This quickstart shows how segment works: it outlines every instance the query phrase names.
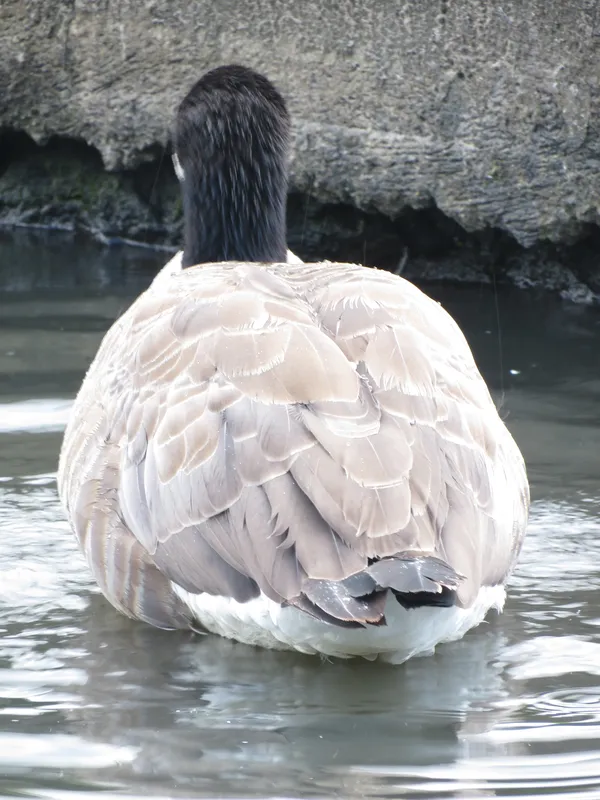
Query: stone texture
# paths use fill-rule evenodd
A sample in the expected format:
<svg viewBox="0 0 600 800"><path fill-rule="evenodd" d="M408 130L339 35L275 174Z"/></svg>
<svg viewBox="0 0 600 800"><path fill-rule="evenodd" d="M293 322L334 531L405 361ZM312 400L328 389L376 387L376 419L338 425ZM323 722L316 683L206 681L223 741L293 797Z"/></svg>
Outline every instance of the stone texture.
<svg viewBox="0 0 600 800"><path fill-rule="evenodd" d="M580 235L582 223L597 223L600 194L599 77L600 5L594 0L572 0L568 3L539 0L404 0L393 2L374 0L244 0L196 0L2 0L0 7L0 128L23 131L42 144L54 135L82 140L100 151L106 170L127 170L155 158L167 141L173 110L180 97L204 70L227 61L247 64L267 73L287 96L295 125L293 187L323 203L341 203L395 217L407 208L435 207L467 231L502 230L527 247L541 240L570 241Z"/></svg>

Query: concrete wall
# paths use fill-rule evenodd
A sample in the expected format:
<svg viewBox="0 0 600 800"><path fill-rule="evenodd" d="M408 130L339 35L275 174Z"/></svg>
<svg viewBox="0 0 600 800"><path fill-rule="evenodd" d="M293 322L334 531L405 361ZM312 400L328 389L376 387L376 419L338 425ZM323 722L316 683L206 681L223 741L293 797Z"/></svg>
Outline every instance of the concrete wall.
<svg viewBox="0 0 600 800"><path fill-rule="evenodd" d="M213 0L2 0L0 7L0 127L24 131L41 144L54 134L81 139L98 149L108 171L131 167L157 155L153 145L166 143L175 103L206 68L235 61L264 71L287 96L295 124L294 187L324 202L344 203L393 216L405 209L434 205L469 232L491 227L505 231L527 247L544 238L566 242L578 235L582 222L597 222L600 197L599 77L600 3L590 0L402 0Z"/></svg>

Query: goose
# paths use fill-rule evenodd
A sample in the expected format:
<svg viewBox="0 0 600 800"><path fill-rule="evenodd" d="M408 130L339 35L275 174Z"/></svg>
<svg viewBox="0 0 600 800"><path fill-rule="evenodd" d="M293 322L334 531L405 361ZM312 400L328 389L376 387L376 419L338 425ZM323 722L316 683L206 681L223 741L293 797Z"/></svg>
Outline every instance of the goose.
<svg viewBox="0 0 600 800"><path fill-rule="evenodd" d="M78 393L64 437L58 471L59 493L68 519L101 592L122 614L157 627L216 634L251 645L330 657L354 657L400 663L413 656L430 654L439 643L459 639L492 609L503 610L507 580L517 560L526 528L530 492L523 457L498 413L460 327L440 305L400 275L348 263L288 261L285 221L290 121L283 97L265 76L233 64L210 71L195 84L177 108L174 132L174 161L181 184L185 224L183 250L107 332Z"/></svg>

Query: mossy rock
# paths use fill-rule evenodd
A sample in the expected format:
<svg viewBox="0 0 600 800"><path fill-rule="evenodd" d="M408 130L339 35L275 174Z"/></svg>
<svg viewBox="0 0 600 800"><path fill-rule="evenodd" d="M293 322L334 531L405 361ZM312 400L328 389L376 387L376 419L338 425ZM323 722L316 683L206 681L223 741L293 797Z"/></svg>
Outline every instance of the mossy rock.
<svg viewBox="0 0 600 800"><path fill-rule="evenodd" d="M105 171L97 154L74 147L71 151L63 144L59 147L39 148L10 161L0 176L0 223L38 225L71 230L81 227L105 238L125 238L151 243L161 243L175 236L180 225L176 224L177 214L172 211L173 202L167 204L167 214L161 213L162 204L152 203L138 192L135 173L110 173Z"/></svg>

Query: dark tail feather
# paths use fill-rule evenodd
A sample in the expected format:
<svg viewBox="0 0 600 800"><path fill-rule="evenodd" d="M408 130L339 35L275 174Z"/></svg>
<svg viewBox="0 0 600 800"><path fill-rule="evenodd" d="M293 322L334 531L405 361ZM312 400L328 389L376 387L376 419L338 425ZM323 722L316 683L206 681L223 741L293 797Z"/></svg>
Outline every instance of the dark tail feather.
<svg viewBox="0 0 600 800"><path fill-rule="evenodd" d="M312 587L310 592L317 602L314 602L303 593L289 601L288 605L292 605L321 621L344 628L364 628L368 625L385 625L384 609L387 592L376 593L367 598L356 599L352 602L348 602L344 589L340 582L314 581L314 583L329 584L328 590L322 591L322 587Z"/></svg>
<svg viewBox="0 0 600 800"><path fill-rule="evenodd" d="M405 554L397 557L383 559L372 564L365 571L375 581L377 589L389 588L399 602L406 610L424 606L447 607L454 605L456 601L456 591L463 577L444 561L433 556Z"/></svg>
<svg viewBox="0 0 600 800"><path fill-rule="evenodd" d="M425 606L446 607L455 605L456 591L463 577L444 561L433 556L406 554L373 562L364 570L341 581L309 579L303 583L301 595L292 599L290 603L316 618L343 627L361 627L386 624L384 613L388 590L392 592L400 604L407 609Z"/></svg>
<svg viewBox="0 0 600 800"><path fill-rule="evenodd" d="M291 600L289 604L295 606L317 618L343 627L360 628L370 625L385 625L384 611L387 591L376 591L372 581L370 588L364 595L358 597L353 595L346 585L346 581L332 581L313 579L309 579L304 582L301 595Z"/></svg>
<svg viewBox="0 0 600 800"><path fill-rule="evenodd" d="M378 588L388 588L398 594L440 594L444 588L455 591L464 577L458 573L449 565L437 557L421 555L405 555L383 559L373 563L366 569L367 574L373 578Z"/></svg>

